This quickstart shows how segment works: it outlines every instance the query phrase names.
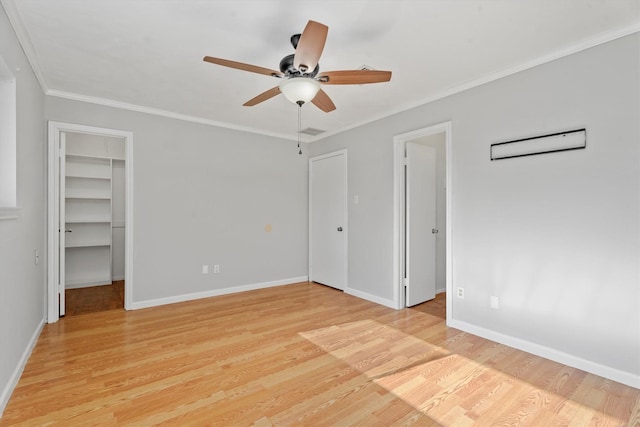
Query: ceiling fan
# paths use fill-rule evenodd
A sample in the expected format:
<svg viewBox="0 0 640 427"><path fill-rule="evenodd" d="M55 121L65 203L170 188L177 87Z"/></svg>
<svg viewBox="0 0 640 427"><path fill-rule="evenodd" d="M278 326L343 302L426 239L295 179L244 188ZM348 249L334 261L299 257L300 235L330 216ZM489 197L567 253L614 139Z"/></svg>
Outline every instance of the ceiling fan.
<svg viewBox="0 0 640 427"><path fill-rule="evenodd" d="M301 106L305 103L310 101L325 113L335 110L335 105L326 93L321 89L320 85L339 85L379 83L389 81L391 77L391 71L365 70L347 70L320 72L318 62L325 45L328 29L326 25L310 20L301 34L296 34L291 37L291 41L296 53L284 57L280 62L279 71L244 63L208 56L204 56L204 61L232 68L270 76L282 79L280 84L260 94L243 104L245 106L253 106L265 101L279 94L283 93L288 100Z"/></svg>

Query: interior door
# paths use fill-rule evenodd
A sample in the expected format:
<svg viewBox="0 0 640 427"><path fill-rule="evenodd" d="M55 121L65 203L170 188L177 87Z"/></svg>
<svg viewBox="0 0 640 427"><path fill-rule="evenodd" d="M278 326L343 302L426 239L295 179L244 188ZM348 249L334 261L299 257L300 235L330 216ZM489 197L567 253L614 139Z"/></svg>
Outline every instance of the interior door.
<svg viewBox="0 0 640 427"><path fill-rule="evenodd" d="M346 200L347 190L346 167L346 150L322 156L314 157L309 160L310 204L310 257L309 276L310 280L342 290L346 288L347 278L346 245L347 239L347 207Z"/></svg>
<svg viewBox="0 0 640 427"><path fill-rule="evenodd" d="M58 278L59 306L59 316L64 316L66 312L65 309L66 305L65 296L65 286L66 280L65 273L66 259L65 255L66 249L66 205L65 201L66 195L66 136L65 132L60 132L60 139L59 174L59 213L58 217L59 241L59 246L58 250L59 254Z"/></svg>
<svg viewBox="0 0 640 427"><path fill-rule="evenodd" d="M434 148L411 142L406 143L406 210L405 233L406 254L405 258L406 266L406 306L412 306L435 298L436 276L436 156Z"/></svg>

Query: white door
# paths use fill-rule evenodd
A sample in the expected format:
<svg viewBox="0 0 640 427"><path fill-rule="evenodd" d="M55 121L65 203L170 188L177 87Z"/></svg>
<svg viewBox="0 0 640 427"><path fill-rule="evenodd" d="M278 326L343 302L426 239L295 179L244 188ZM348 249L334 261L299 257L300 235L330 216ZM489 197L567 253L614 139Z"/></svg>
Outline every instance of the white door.
<svg viewBox="0 0 640 427"><path fill-rule="evenodd" d="M436 156L434 148L407 141L406 148L406 236L405 240L406 248L406 306L412 306L435 298L436 276L436 193Z"/></svg>
<svg viewBox="0 0 640 427"><path fill-rule="evenodd" d="M346 247L347 239L347 204L346 150L309 159L310 209L310 243L309 280L333 287L341 290L345 289L347 281Z"/></svg>
<svg viewBox="0 0 640 427"><path fill-rule="evenodd" d="M66 281L65 272L66 259L65 255L66 249L66 235L67 231L66 224L66 205L65 201L66 195L65 191L66 189L66 134L61 131L60 138L59 175L59 213L58 217L59 241L59 245L58 249L59 253L58 281L59 303L59 316L64 316L66 304L65 297L65 285Z"/></svg>

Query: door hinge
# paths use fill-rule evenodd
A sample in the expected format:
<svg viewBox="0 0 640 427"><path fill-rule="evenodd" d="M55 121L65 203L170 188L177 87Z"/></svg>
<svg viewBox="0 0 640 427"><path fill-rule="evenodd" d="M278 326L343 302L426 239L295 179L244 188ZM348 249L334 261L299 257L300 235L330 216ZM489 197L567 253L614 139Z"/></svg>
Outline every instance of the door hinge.
<svg viewBox="0 0 640 427"><path fill-rule="evenodd" d="M58 292L60 293L64 292L64 286L63 284L59 284L58 287Z"/></svg>
<svg viewBox="0 0 640 427"><path fill-rule="evenodd" d="M403 159L403 165L407 166L409 163L408 159L409 158L405 157Z"/></svg>
<svg viewBox="0 0 640 427"><path fill-rule="evenodd" d="M403 286L406 287L408 286L408 278L403 278Z"/></svg>

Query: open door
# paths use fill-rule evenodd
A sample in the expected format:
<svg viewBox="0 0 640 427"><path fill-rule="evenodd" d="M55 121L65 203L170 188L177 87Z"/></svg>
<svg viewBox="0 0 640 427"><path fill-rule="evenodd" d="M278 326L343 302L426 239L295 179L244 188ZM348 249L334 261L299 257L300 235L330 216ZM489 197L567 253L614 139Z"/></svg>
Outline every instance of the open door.
<svg viewBox="0 0 640 427"><path fill-rule="evenodd" d="M436 217L436 151L431 147L411 142L406 142L406 201L405 240L406 249L405 266L406 306L413 306L435 298L436 280Z"/></svg>

